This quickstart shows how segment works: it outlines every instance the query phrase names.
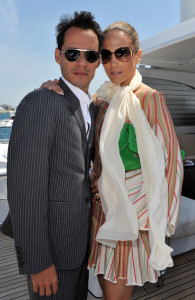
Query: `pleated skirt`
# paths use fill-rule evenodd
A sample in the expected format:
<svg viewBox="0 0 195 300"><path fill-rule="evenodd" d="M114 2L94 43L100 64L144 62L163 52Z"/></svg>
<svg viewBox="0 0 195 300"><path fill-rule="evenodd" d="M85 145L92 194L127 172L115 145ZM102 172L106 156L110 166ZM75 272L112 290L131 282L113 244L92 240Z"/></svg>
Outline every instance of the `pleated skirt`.
<svg viewBox="0 0 195 300"><path fill-rule="evenodd" d="M88 264L88 268L94 267L94 275L103 274L104 278L114 283L117 283L119 279L126 279L126 286L136 285L141 286L148 281L153 283L158 281L159 272L152 268L149 263L150 251L149 234L149 230L139 230L138 239L134 241L118 241L116 248L114 248L101 244L96 241L96 236L100 226L105 222L105 217L102 208L101 201L95 201L94 199L93 204L92 229L91 232L91 241L90 254Z"/></svg>

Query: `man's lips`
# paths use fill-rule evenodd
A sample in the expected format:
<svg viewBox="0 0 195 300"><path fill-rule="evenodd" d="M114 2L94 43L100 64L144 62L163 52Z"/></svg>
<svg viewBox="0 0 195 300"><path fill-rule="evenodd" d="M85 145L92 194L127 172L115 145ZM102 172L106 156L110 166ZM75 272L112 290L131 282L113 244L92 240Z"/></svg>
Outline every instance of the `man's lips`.
<svg viewBox="0 0 195 300"><path fill-rule="evenodd" d="M85 76L83 77L88 76L88 73L84 71L74 71L73 74L77 76Z"/></svg>

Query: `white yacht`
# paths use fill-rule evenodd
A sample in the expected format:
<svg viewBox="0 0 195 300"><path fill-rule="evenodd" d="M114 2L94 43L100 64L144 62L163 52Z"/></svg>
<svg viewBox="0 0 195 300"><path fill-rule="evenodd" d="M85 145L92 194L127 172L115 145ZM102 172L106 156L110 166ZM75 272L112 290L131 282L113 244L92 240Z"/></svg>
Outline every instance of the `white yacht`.
<svg viewBox="0 0 195 300"><path fill-rule="evenodd" d="M0 126L1 128L4 127L2 128L7 127L12 127L13 123L13 119L11 118L7 119L4 119L0 121Z"/></svg>
<svg viewBox="0 0 195 300"><path fill-rule="evenodd" d="M195 0L180 0L180 24L146 39L141 42L141 47L143 50L142 64L139 70L143 77L143 81L156 89L163 92L170 112L172 117L173 121L180 143L185 146L187 145L187 154L188 158L195 159L195 92Z"/></svg>
<svg viewBox="0 0 195 300"><path fill-rule="evenodd" d="M16 110L13 110L9 112L10 117L13 118L15 117Z"/></svg>
<svg viewBox="0 0 195 300"><path fill-rule="evenodd" d="M4 127L12 127L14 118L15 116L16 111L14 110L9 112L10 118L1 120L0 122L0 126L1 128Z"/></svg>

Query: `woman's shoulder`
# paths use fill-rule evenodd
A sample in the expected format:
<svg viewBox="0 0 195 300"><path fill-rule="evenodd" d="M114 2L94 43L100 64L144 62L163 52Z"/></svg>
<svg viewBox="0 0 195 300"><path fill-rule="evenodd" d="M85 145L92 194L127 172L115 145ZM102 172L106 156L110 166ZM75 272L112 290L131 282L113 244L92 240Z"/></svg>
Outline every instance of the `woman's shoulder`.
<svg viewBox="0 0 195 300"><path fill-rule="evenodd" d="M157 93L159 92L155 89L154 89L151 87L143 83L141 83L137 90L135 92L136 96L140 95L141 94L150 94Z"/></svg>
<svg viewBox="0 0 195 300"><path fill-rule="evenodd" d="M105 101L100 99L101 98L99 98L97 93L95 93L92 98L95 105L99 106L100 108L103 107L101 108L108 106L109 105L108 102Z"/></svg>
<svg viewBox="0 0 195 300"><path fill-rule="evenodd" d="M141 103L144 101L145 103L147 102L154 101L158 101L164 98L164 96L162 92L155 89L143 83L142 83L138 89L137 89L135 93L138 98L139 98Z"/></svg>

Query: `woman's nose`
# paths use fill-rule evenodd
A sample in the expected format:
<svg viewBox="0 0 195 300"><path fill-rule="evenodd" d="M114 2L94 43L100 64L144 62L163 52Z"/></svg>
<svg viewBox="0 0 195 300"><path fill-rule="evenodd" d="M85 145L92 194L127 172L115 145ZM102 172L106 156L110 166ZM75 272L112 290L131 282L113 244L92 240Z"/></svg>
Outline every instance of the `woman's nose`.
<svg viewBox="0 0 195 300"><path fill-rule="evenodd" d="M115 55L116 54L112 54L110 62L111 65L115 65L118 64L118 61Z"/></svg>

